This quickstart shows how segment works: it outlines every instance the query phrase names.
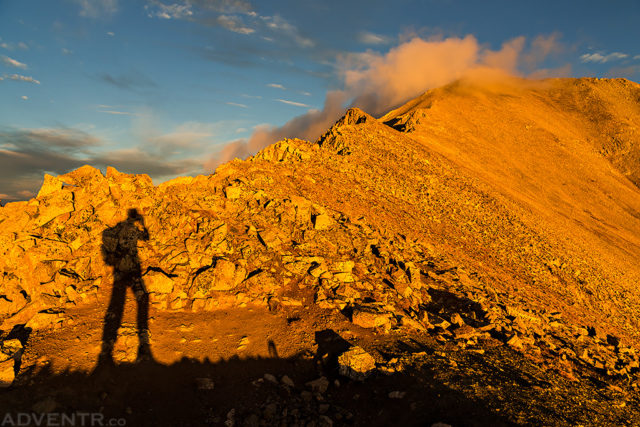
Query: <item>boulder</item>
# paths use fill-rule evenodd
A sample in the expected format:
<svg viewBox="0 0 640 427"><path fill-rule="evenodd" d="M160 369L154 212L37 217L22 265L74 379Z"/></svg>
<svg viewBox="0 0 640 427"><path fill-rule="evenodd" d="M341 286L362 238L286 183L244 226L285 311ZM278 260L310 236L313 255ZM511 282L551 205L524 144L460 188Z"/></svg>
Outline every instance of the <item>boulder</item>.
<svg viewBox="0 0 640 427"><path fill-rule="evenodd" d="M391 318L390 314L384 313L379 312L374 309L366 307L355 307L352 316L352 322L357 325L365 328L369 328L384 327L390 324Z"/></svg>
<svg viewBox="0 0 640 427"><path fill-rule="evenodd" d="M168 276L161 272L151 271L143 277L144 282L147 289L148 293L167 294L173 292L174 288L174 282L172 278Z"/></svg>
<svg viewBox="0 0 640 427"><path fill-rule="evenodd" d="M362 381L372 374L376 368L374 358L362 348L356 345L340 355L338 358L339 373L342 375L357 381Z"/></svg>
<svg viewBox="0 0 640 427"><path fill-rule="evenodd" d="M23 347L20 341L16 339L2 341L0 344L0 388L5 388L11 386L15 378L15 368L16 364L20 359L22 355Z"/></svg>

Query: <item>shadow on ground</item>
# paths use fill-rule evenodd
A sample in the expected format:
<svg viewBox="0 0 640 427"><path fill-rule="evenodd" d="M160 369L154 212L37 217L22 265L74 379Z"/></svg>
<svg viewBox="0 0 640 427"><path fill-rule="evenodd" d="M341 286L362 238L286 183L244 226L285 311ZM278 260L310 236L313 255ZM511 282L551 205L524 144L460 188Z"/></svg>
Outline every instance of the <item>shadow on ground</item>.
<svg viewBox="0 0 640 427"><path fill-rule="evenodd" d="M214 363L184 359L172 365L164 365L152 361L103 367L91 373L71 372L53 374L48 368L27 368L11 388L0 392L0 414L16 417L23 412L32 416L45 412L61 414L101 413L105 423L112 419L130 426L181 426L204 425L283 425L329 425L329 419L336 425L431 425L439 421L454 425L507 425L507 421L485 409L481 402L472 401L444 385L432 380L434 376L427 368L389 376L377 375L362 383L339 378L340 386L336 385L334 372L326 373L330 383L326 392L313 391L306 383L319 377L317 358L312 355L299 355L291 358L230 359ZM389 398L389 392L402 391L407 394L401 399ZM292 379L294 387L282 383L284 374ZM265 379L265 374L272 374L278 383Z"/></svg>

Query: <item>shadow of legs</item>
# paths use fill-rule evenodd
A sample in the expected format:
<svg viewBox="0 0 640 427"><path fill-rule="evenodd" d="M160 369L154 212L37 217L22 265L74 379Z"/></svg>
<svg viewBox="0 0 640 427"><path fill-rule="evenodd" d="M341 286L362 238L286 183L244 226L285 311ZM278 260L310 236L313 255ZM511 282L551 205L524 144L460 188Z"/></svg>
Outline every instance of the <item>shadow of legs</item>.
<svg viewBox="0 0 640 427"><path fill-rule="evenodd" d="M126 293L126 285L123 279L115 276L111 296L108 308L105 315L102 339L102 347L98 362L99 365L113 365L113 350L115 342L117 338L118 330L121 324L123 315Z"/></svg>
<svg viewBox="0 0 640 427"><path fill-rule="evenodd" d="M137 303L137 326L139 342L137 361L148 361L153 359L150 347L150 341L148 321L149 313L149 295L142 282L142 278L138 276L132 286Z"/></svg>

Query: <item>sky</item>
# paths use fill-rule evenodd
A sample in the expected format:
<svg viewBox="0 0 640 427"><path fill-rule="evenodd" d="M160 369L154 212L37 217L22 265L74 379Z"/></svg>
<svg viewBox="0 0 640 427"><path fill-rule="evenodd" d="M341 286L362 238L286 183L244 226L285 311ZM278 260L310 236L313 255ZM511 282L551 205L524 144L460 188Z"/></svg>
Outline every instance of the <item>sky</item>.
<svg viewBox="0 0 640 427"><path fill-rule="evenodd" d="M148 173L156 184L176 176L212 173L219 164L235 157L243 158L284 137L316 138L353 105L377 116L424 92L475 72L498 71L530 78L561 77L621 77L640 82L640 1L466 1L444 0L349 1L149 0L0 0L0 201L26 200L36 195L45 174L60 175L88 163L104 171L108 165L127 173Z"/></svg>

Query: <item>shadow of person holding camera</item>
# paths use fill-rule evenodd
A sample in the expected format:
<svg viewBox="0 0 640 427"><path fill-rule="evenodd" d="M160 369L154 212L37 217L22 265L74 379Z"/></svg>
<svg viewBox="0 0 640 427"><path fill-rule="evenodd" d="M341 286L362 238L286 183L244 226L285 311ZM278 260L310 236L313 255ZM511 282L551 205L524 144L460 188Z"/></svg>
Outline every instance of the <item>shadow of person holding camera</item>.
<svg viewBox="0 0 640 427"><path fill-rule="evenodd" d="M102 235L102 253L105 263L113 267L113 286L109 305L105 315L102 339L102 347L97 366L105 366L114 365L113 354L114 346L123 317L127 288L131 287L137 303L137 328L139 344L136 362L153 361L149 340L148 316L149 312L149 296L142 279L142 273L140 261L138 254L138 241L149 241L149 234L142 217L136 209L129 209L127 219L105 230Z"/></svg>

